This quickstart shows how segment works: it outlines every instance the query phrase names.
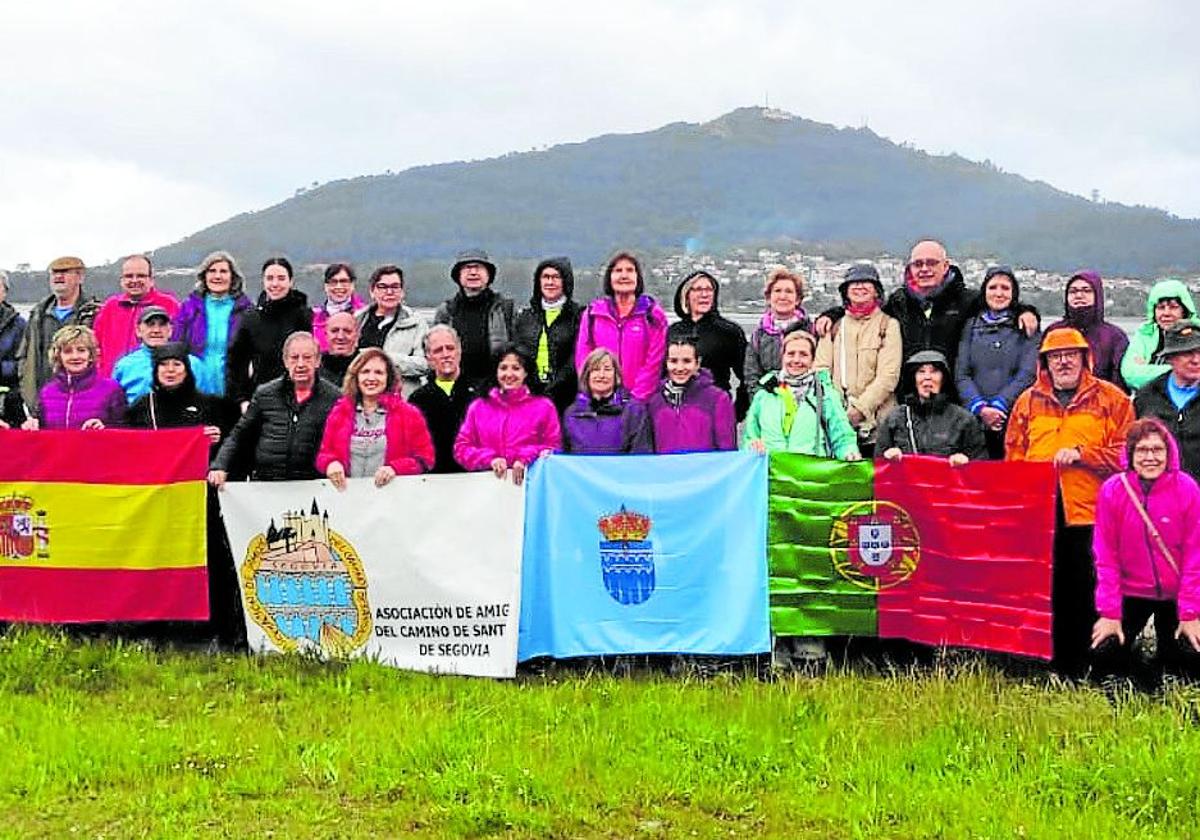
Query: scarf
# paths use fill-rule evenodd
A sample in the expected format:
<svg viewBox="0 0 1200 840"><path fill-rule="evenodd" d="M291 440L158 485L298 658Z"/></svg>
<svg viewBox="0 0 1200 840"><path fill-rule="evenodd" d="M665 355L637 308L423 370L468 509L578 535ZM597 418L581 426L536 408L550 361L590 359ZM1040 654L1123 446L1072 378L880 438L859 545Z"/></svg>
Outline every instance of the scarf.
<svg viewBox="0 0 1200 840"><path fill-rule="evenodd" d="M1011 318L1011 311L1007 308L997 311L985 308L980 315L982 321L987 324L999 324Z"/></svg>
<svg viewBox="0 0 1200 840"><path fill-rule="evenodd" d="M326 313L331 316L341 312L353 312L354 301L352 295L344 302L339 304L327 299L324 306Z"/></svg>
<svg viewBox="0 0 1200 840"><path fill-rule="evenodd" d="M849 303L845 308L847 313L851 316L857 319L863 319L870 316L879 306L879 302L878 298L873 298L869 301L861 304Z"/></svg>
<svg viewBox="0 0 1200 840"><path fill-rule="evenodd" d="M565 304L567 299L565 294L556 301L551 303L542 298L541 305L544 310L560 310Z"/></svg>
<svg viewBox="0 0 1200 840"><path fill-rule="evenodd" d="M690 379L685 384L678 385L668 378L664 382L662 391L665 401L674 408L678 408L682 402L684 394L689 384L694 380Z"/></svg>

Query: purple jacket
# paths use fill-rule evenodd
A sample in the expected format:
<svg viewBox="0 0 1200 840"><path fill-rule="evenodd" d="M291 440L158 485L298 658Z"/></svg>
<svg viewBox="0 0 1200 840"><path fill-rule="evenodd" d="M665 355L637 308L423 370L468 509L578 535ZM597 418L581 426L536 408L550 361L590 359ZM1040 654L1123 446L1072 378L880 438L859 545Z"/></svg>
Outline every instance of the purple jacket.
<svg viewBox="0 0 1200 840"><path fill-rule="evenodd" d="M197 291L193 291L184 302L175 318L171 341L181 341L187 344L189 353L204 359L207 342L207 319L205 303L205 295ZM233 310L227 335L231 339L235 334L243 313L252 307L252 302L243 292L235 297Z"/></svg>
<svg viewBox="0 0 1200 840"><path fill-rule="evenodd" d="M735 416L732 400L726 392L713 385L711 373L702 368L696 377L687 384L678 409L668 402L661 387L646 401L653 431L655 452L662 453L729 450L736 450Z"/></svg>
<svg viewBox="0 0 1200 840"><path fill-rule="evenodd" d="M623 381L635 398L644 400L658 388L666 351L667 319L663 310L653 297L640 295L630 313L624 320L618 317L614 300L606 296L591 302L582 314L576 343L575 366L577 370L581 369L588 354L598 347L604 347L613 352L619 360Z"/></svg>
<svg viewBox="0 0 1200 840"><path fill-rule="evenodd" d="M1200 618L1200 528L1195 527L1200 518L1200 487L1192 477L1181 471L1178 445L1164 425L1161 433L1168 443L1169 455L1167 471L1152 483L1149 494L1144 492L1136 473L1128 465L1126 452L1122 453L1123 472L1110 476L1100 488L1097 501L1093 546L1097 579L1095 597L1097 611L1105 618L1122 619L1122 597L1129 596L1159 600L1178 600L1179 620ZM1126 477L1149 514L1180 570L1178 575L1161 553L1121 481L1122 474Z"/></svg>
<svg viewBox="0 0 1200 840"><path fill-rule="evenodd" d="M637 454L654 452L645 403L632 399L628 392L621 388L605 403L595 404L588 394L580 393L564 414L562 426L564 452L574 454Z"/></svg>
<svg viewBox="0 0 1200 840"><path fill-rule="evenodd" d="M95 418L101 420L106 427L125 425L126 400L124 390L112 378L100 377L94 364L89 370L75 377L59 369L39 393L41 429L80 429L85 421Z"/></svg>
<svg viewBox="0 0 1200 840"><path fill-rule="evenodd" d="M1129 343L1128 335L1118 327L1105 321L1105 309L1103 283L1101 277L1096 271L1079 271L1068 280L1083 279L1091 285L1095 294L1095 301L1091 309L1073 310L1068 307L1064 288L1064 306L1065 318L1048 326L1046 332L1063 327L1072 327L1079 330L1085 337L1090 347L1092 359L1091 370L1098 377L1116 385L1125 391L1129 390L1120 372L1120 366Z"/></svg>
<svg viewBox="0 0 1200 840"><path fill-rule="evenodd" d="M561 444L561 434L557 411L549 398L533 396L525 386L505 393L494 387L487 396L476 400L470 404L454 444L454 458L468 471L488 470L494 458L501 457L509 462L520 461L530 465L545 449L559 451Z"/></svg>

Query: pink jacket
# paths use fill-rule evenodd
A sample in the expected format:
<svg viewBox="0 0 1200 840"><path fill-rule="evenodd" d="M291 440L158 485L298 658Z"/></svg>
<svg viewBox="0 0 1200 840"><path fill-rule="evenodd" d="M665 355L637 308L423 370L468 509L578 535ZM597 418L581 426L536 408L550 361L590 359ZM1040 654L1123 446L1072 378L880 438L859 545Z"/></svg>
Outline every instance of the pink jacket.
<svg viewBox="0 0 1200 840"><path fill-rule="evenodd" d="M329 344L326 329L329 313L324 304L313 307L313 324L312 331L322 353L329 351ZM348 310L349 314L355 315L367 305L356 293L351 296L351 304Z"/></svg>
<svg viewBox="0 0 1200 840"><path fill-rule="evenodd" d="M507 392L493 388L487 396L476 400L469 405L465 419L457 434L453 450L456 461L469 471L488 470L494 458L501 457L510 463L518 460L530 465L544 450L560 451L561 447L561 433L558 415L554 405L548 398L531 395L527 387Z"/></svg>
<svg viewBox="0 0 1200 840"><path fill-rule="evenodd" d="M180 301L168 291L152 289L137 301L131 300L127 294L114 295L106 300L95 318L93 327L99 347L98 368L101 376L109 377L117 360L140 345L136 332L137 323L143 311L150 306L158 306L164 309L173 322L180 308Z"/></svg>
<svg viewBox="0 0 1200 840"><path fill-rule="evenodd" d="M379 401L386 411L385 430L386 443L385 463L393 468L397 475L417 475L429 471L435 462L432 440L422 413L398 395L382 394ZM343 396L334 405L326 421L321 443L315 463L316 468L322 475L333 461L341 462L348 475L350 468L350 441L356 421L356 403L349 397Z"/></svg>
<svg viewBox="0 0 1200 840"><path fill-rule="evenodd" d="M1136 473L1129 467L1124 453L1122 460L1124 471L1108 478L1101 487L1097 501L1093 546L1097 579L1095 594L1096 608L1102 617L1119 620L1122 616L1122 597L1129 596L1160 600L1177 600L1179 620L1200 618L1200 514L1200 487L1192 477L1181 471L1178 446L1173 436L1164 426L1161 432L1168 443L1169 457L1167 471L1154 482L1148 495L1144 493ZM1145 507L1180 569L1178 576L1162 555L1121 481L1122 474L1126 477Z"/></svg>
<svg viewBox="0 0 1200 840"><path fill-rule="evenodd" d="M603 297L591 302L582 314L576 345L575 361L576 369L580 369L589 353L599 347L607 348L618 357L624 386L638 400L645 400L657 390L663 374L663 364L666 352L667 318L661 306L650 296L642 295L637 298L632 312L624 319L618 317L613 298Z"/></svg>

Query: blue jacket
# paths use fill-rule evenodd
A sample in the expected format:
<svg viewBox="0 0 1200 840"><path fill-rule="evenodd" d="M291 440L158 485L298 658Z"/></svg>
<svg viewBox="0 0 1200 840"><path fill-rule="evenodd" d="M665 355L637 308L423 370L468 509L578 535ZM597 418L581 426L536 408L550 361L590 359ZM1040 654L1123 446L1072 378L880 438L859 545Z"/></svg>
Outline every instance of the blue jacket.
<svg viewBox="0 0 1200 840"><path fill-rule="evenodd" d="M1021 393L1033 384L1036 377L1040 334L1028 337L1012 316L991 325L979 315L970 318L964 326L955 365L955 383L961 404L975 415L986 405L1008 413Z"/></svg>
<svg viewBox="0 0 1200 840"><path fill-rule="evenodd" d="M125 391L127 402L130 406L141 397L149 394L153 383L153 366L150 348L143 344L135 350L121 357L116 363L113 369L113 378ZM189 354L188 361L196 381L197 389L205 393L212 393L207 367L195 356Z"/></svg>

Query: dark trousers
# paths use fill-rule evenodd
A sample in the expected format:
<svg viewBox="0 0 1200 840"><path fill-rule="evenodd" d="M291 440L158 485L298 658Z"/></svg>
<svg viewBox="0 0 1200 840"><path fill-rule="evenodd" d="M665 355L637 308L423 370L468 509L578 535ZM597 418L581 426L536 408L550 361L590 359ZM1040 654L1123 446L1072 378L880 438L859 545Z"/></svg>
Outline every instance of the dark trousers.
<svg viewBox="0 0 1200 840"><path fill-rule="evenodd" d="M1090 663L1091 632L1097 617L1095 606L1095 574L1091 548L1093 532L1093 525L1066 525L1061 497L1058 497L1054 545L1052 587L1052 612L1053 665L1059 673L1069 677L1078 677L1085 674Z"/></svg>
<svg viewBox="0 0 1200 840"><path fill-rule="evenodd" d="M989 460L1003 460L1005 455L1005 428L995 432L989 428L984 428L984 435Z"/></svg>
<svg viewBox="0 0 1200 840"><path fill-rule="evenodd" d="M1145 684L1156 683L1159 670L1165 670L1195 679L1200 673L1200 655L1184 640L1175 640L1175 634L1178 624L1177 602L1169 600L1157 600L1125 596L1122 601L1122 628L1126 642L1123 646L1114 638L1109 639L1093 652L1093 676L1098 677L1113 675L1131 677ZM1133 652L1133 644L1152 616L1156 640L1156 663L1145 662Z"/></svg>

